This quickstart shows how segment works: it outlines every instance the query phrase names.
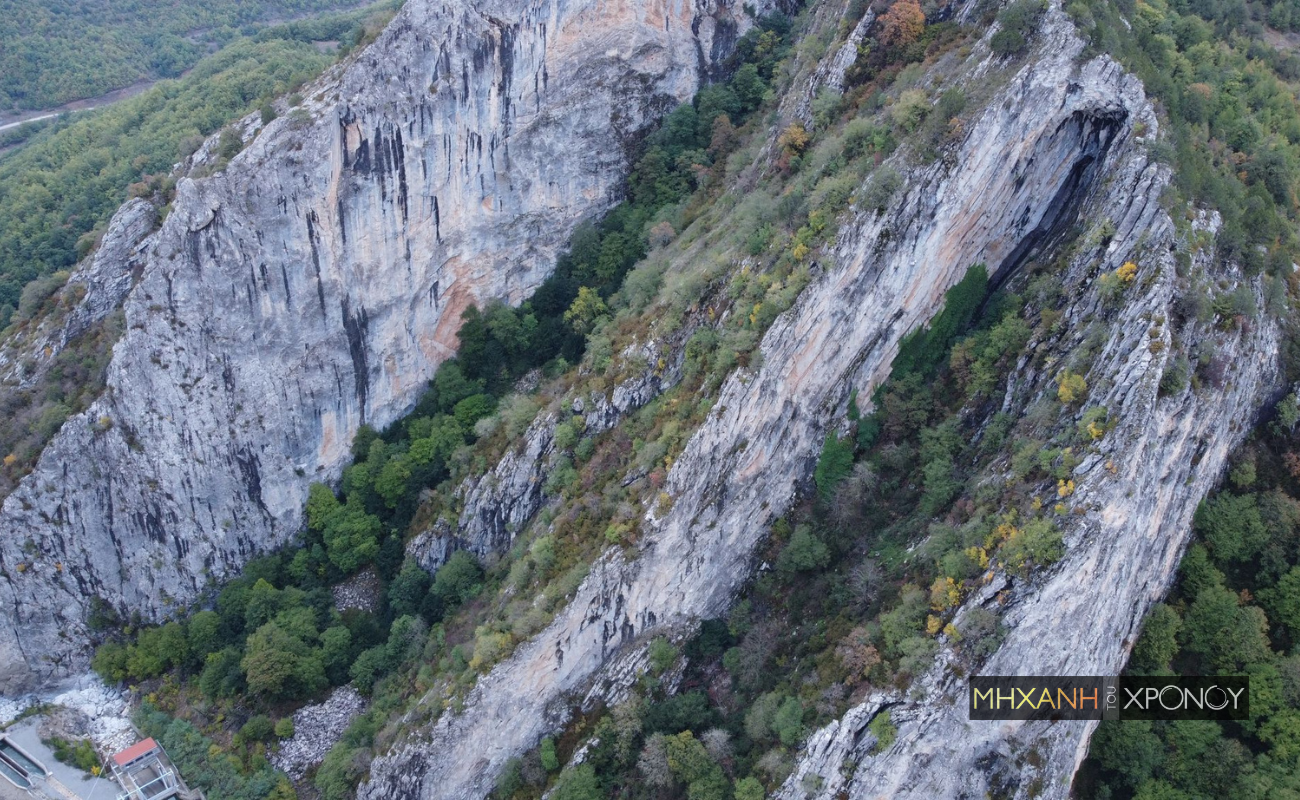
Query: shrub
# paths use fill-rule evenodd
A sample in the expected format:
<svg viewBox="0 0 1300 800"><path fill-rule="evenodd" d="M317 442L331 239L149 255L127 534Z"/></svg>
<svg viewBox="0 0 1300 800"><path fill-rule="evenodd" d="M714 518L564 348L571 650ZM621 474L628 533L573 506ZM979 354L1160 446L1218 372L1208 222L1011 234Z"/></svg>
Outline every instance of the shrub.
<svg viewBox="0 0 1300 800"><path fill-rule="evenodd" d="M648 650L648 658L651 672L656 675L660 675L670 668L676 660L678 653L676 648L664 637L657 637L650 644Z"/></svg>
<svg viewBox="0 0 1300 800"><path fill-rule="evenodd" d="M51 749L56 759L63 763L73 766L93 775L98 775L102 766L93 744L90 740L84 739L73 742L54 735L48 740L43 740Z"/></svg>
<svg viewBox="0 0 1300 800"><path fill-rule="evenodd" d="M220 158L228 160L234 157L242 150L244 145L240 134L230 127L222 130L218 141L217 154Z"/></svg>
<svg viewBox="0 0 1300 800"><path fill-rule="evenodd" d="M1065 370L1059 378L1057 396L1061 403L1068 406L1082 403L1086 396L1088 387L1084 376Z"/></svg>
<svg viewBox="0 0 1300 800"><path fill-rule="evenodd" d="M999 29L990 40L990 46L997 55L1004 57L1020 53L1025 49L1033 30L1046 7L1046 3L1041 0L1017 0L998 14Z"/></svg>
<svg viewBox="0 0 1300 800"><path fill-rule="evenodd" d="M274 728L274 735L280 739L290 739L294 737L295 733L295 726L292 717L285 717L276 721Z"/></svg>
<svg viewBox="0 0 1300 800"><path fill-rule="evenodd" d="M1012 528L1006 541L1000 551L1003 559L1010 569L1025 575L1030 566L1044 567L1052 565L1064 555L1063 535L1049 519L1039 518L1026 523L1021 529Z"/></svg>
<svg viewBox="0 0 1300 800"><path fill-rule="evenodd" d="M826 545L813 534L809 526L802 524L796 527L789 541L783 549L777 561L777 569L786 575L823 569L829 563L830 553Z"/></svg>
<svg viewBox="0 0 1300 800"><path fill-rule="evenodd" d="M890 109L890 115L895 124L909 133L915 130L925 118L930 110L929 102L924 92L919 89L910 89L901 93Z"/></svg>
<svg viewBox="0 0 1300 800"><path fill-rule="evenodd" d="M895 742L897 735L897 730L892 721L891 714L887 709L877 714L868 725L868 730L875 736L877 741L873 751L879 752L887 749Z"/></svg>
<svg viewBox="0 0 1300 800"><path fill-rule="evenodd" d="M550 736L542 739L539 752L542 766L547 772L555 772L560 768L560 764L556 750L556 746L554 741Z"/></svg>
<svg viewBox="0 0 1300 800"><path fill-rule="evenodd" d="M1190 362L1185 355L1180 354L1168 360L1162 373L1159 385L1159 396L1175 396L1181 394L1187 387L1191 370Z"/></svg>
<svg viewBox="0 0 1300 800"><path fill-rule="evenodd" d="M862 208L875 210L878 215L884 213L886 206L903 183L901 176L891 167L883 167L875 172L865 188L860 195L860 204Z"/></svg>
<svg viewBox="0 0 1300 800"><path fill-rule="evenodd" d="M268 716L259 714L250 718L240 729L240 735L245 742L265 742L272 738L276 728Z"/></svg>

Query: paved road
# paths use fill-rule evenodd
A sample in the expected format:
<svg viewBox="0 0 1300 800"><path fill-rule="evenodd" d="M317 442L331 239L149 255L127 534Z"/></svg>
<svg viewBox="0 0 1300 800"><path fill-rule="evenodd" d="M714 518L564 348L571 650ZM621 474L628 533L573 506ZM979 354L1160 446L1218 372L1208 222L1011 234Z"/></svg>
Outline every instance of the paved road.
<svg viewBox="0 0 1300 800"><path fill-rule="evenodd" d="M56 117L60 112L51 112L39 116L18 120L18 121L0 125L0 132L9 129L18 127L29 122L35 122Z"/></svg>

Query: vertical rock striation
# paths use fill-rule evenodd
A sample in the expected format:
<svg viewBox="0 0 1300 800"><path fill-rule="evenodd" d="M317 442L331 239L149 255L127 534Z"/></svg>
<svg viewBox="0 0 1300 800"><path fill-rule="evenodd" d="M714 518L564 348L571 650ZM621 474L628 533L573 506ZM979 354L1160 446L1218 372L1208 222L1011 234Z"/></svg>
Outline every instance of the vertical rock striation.
<svg viewBox="0 0 1300 800"><path fill-rule="evenodd" d="M737 3L654 0L410 0L375 43L304 91L307 101L259 131L252 116L239 126L252 141L214 177L180 180L172 211L139 257L142 275L125 302L127 331L115 349L103 398L68 421L0 511L0 689L16 689L84 666L88 611L98 605L157 619L255 554L286 541L298 527L309 481L336 477L360 424L385 425L410 407L439 363L453 351L460 313L467 305L497 299L518 302L540 283L575 223L610 205L626 165L624 147L647 123L691 94L749 21ZM128 203L113 223L124 231L138 208Z"/></svg>
<svg viewBox="0 0 1300 800"><path fill-rule="evenodd" d="M1134 159L1133 126L1156 124L1138 83L1107 58L1076 64L1080 48L1063 13L1052 11L1036 55L972 122L966 138L952 158L911 172L907 190L882 214L864 210L846 222L829 264L763 338L761 369L736 373L725 383L713 412L673 465L666 484L672 507L661 517L648 515L643 550L634 557L611 551L596 564L572 601L550 626L477 682L462 713L448 713L374 762L362 798L472 798L485 796L502 765L560 724L590 689L613 695L633 671L624 668L648 633L686 627L722 612L751 573L753 555L773 519L785 510L813 466L828 426L843 413L852 388L865 398L885 376L902 336L938 311L944 294L975 263L984 262L998 281L1072 224L1082 203L1093 202L1116 170ZM1160 171L1143 160L1125 189L1102 197L1137 208L1127 231L1152 216Z"/></svg>

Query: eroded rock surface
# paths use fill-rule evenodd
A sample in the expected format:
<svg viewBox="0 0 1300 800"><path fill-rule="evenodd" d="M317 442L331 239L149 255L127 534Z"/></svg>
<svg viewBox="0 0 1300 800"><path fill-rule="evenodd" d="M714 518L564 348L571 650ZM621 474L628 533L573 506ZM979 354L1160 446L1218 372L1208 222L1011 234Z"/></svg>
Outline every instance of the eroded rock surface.
<svg viewBox="0 0 1300 800"><path fill-rule="evenodd" d="M1159 397L1158 385L1166 360L1173 357L1169 328L1152 322L1175 318L1176 276L1174 226L1158 200L1170 177L1166 168L1153 165L1139 146L1115 159L1106 190L1090 205L1090 218L1113 220L1117 233L1102 253L1085 247L1071 264L1065 280L1067 295L1076 298L1063 314L1074 347L1083 341L1090 321L1103 319L1108 338L1086 378L1093 391L1087 405L1104 407L1117 423L1073 473L1077 490L1068 503L1084 512L1065 522L1067 556L1042 579L1026 585L1013 581L1001 611L1007 639L978 672L993 675L1113 675L1122 671L1147 609L1167 592L1191 533L1191 520L1198 503L1219 479L1231 449L1249 432L1256 410L1278 384L1278 328L1270 319L1229 331L1210 325L1190 325L1178 334L1187 347L1209 338L1232 371L1222 388L1185 389L1175 396ZM890 697L889 713L899 735L890 749L874 754L866 725L885 703L874 697L814 735L779 796L787 800L848 796L853 798L1014 797L1066 798L1095 725L969 721L966 709L968 683L953 666L953 652L944 649L937 663L906 698ZM1128 258L1140 263L1139 277L1116 317L1107 317L1087 284L1102 270L1113 270ZM1050 11L1042 48L1057 51L1063 62L1083 49L1064 14ZM1009 393L1055 392L1055 373L1035 374L1023 365L1011 378ZM1212 249L1198 251L1193 266L1231 284L1243 279L1238 271L1220 267ZM1131 117L1151 118L1139 94L1123 91ZM999 608L992 591L972 597L961 613L979 605ZM1214 220L1202 217L1198 225L1213 228Z"/></svg>
<svg viewBox="0 0 1300 800"><path fill-rule="evenodd" d="M750 20L737 3L650 0L411 0L375 43L304 91L305 103L258 131L255 116L238 125L250 142L213 178L180 180L172 210L141 256L142 275L125 303L126 332L114 351L103 398L67 423L0 511L0 689L11 690L85 667L87 614L92 602L158 619L188 601L208 582L233 573L253 554L281 544L298 529L309 481L334 479L347 459L353 434L363 422L381 427L409 409L440 362L453 352L460 313L469 303L522 300L546 276L574 224L612 204L625 168L627 138L692 93Z"/></svg>
<svg viewBox="0 0 1300 800"><path fill-rule="evenodd" d="M362 798L468 798L485 796L501 766L558 726L593 684L616 696L620 683L609 676L636 674L627 668L647 634L684 628L723 611L752 572L755 549L811 470L828 426L843 413L852 388L865 398L886 374L902 335L928 320L941 306L943 294L975 263L985 263L998 281L1074 222L1080 207L1101 197L1126 211L1127 231L1152 218L1161 170L1134 155L1133 126L1156 124L1138 83L1105 57L1077 65L1078 48L1061 48L1070 25L1055 11L1045 40L1031 62L979 113L953 157L910 172L905 189L882 215L865 209L848 221L825 270L764 336L760 370L738 372L725 383L713 412L673 465L666 484L672 507L662 518L648 515L643 550L632 558L613 551L598 561L570 604L550 626L478 682L461 714L448 713L374 762ZM1107 180L1124 164L1135 169L1116 195Z"/></svg>

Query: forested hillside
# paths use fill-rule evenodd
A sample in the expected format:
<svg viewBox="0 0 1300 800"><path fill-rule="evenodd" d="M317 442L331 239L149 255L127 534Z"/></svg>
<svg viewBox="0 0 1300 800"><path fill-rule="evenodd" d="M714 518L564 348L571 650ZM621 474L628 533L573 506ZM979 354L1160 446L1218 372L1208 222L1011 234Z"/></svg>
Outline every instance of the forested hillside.
<svg viewBox="0 0 1300 800"><path fill-rule="evenodd" d="M361 0L213 0L209 2L176 2L168 0L2 0L0 8L0 113L12 109L44 109L74 100L96 96L146 78L174 78L195 65L203 56L239 37L252 35L269 23L365 5Z"/></svg>
<svg viewBox="0 0 1300 800"><path fill-rule="evenodd" d="M24 286L31 281L71 266L94 245L94 236L82 237L104 225L114 209L126 198L130 183L162 181L173 165L229 121L298 88L337 57L313 47L312 42L343 39L350 45L381 27L399 3L387 2L359 11L272 27L251 38L242 38L199 63L184 79L161 82L150 90L85 119L62 121L32 138L16 152L0 157L0 330L9 323L15 310L23 307L22 319L58 284L33 288L25 304L19 299ZM98 74L84 65L77 68L77 74ZM0 76L12 74L0 67Z"/></svg>

